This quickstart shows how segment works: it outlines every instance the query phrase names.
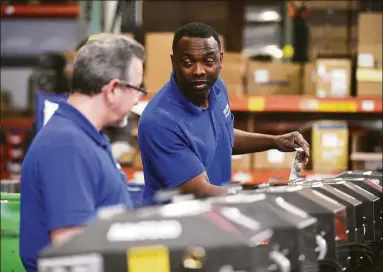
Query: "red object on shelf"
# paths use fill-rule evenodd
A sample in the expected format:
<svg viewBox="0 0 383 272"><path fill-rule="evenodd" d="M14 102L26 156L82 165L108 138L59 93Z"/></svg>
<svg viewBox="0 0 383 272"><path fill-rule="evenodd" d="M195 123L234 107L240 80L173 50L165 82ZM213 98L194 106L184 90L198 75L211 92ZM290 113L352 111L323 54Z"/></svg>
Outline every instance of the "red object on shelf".
<svg viewBox="0 0 383 272"><path fill-rule="evenodd" d="M336 98L321 98L313 96L298 95L296 96L292 95L256 96L229 94L231 110L239 112L311 112L334 113L382 113L382 99L377 97L358 97ZM149 101L152 95L145 98L145 101Z"/></svg>
<svg viewBox="0 0 383 272"><path fill-rule="evenodd" d="M76 18L80 16L80 8L79 4L73 4L70 3L66 4L14 4L16 5L8 4L1 4L1 15L3 18L10 17L38 17L42 18L53 17L72 18Z"/></svg>
<svg viewBox="0 0 383 272"><path fill-rule="evenodd" d="M0 125L5 128L31 128L34 122L34 118L30 117L2 117L0 121Z"/></svg>

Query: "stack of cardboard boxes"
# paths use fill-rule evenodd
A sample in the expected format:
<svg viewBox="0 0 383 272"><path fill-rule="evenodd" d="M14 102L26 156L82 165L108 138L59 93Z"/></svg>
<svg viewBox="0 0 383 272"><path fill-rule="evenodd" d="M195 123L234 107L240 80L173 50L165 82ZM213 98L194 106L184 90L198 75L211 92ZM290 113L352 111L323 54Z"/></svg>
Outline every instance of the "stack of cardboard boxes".
<svg viewBox="0 0 383 272"><path fill-rule="evenodd" d="M301 95L301 67L299 64L289 63L284 63L277 60L272 61L249 61L247 66L246 77L246 94L260 96L275 95Z"/></svg>
<svg viewBox="0 0 383 272"><path fill-rule="evenodd" d="M364 13L359 16L359 25L358 29L359 37L357 67L356 75L357 79L357 95L360 96L382 97L382 21L383 17L382 13Z"/></svg>
<svg viewBox="0 0 383 272"><path fill-rule="evenodd" d="M244 87L244 76L246 65L246 58L240 53L229 52L225 52L224 55L222 68L220 74L225 83L229 93L236 94L240 94L244 92L243 85Z"/></svg>
<svg viewBox="0 0 383 272"><path fill-rule="evenodd" d="M310 8L310 13L308 18L309 40L309 53L310 59L315 59L319 55L330 55L349 54L355 49L356 43L356 23L357 5L358 1L351 0L347 1L307 1L307 3Z"/></svg>
<svg viewBox="0 0 383 272"><path fill-rule="evenodd" d="M304 64L303 94L321 97L346 97L351 95L351 78L352 74L351 65L351 60L347 59L329 58L320 59L320 58L312 62Z"/></svg>

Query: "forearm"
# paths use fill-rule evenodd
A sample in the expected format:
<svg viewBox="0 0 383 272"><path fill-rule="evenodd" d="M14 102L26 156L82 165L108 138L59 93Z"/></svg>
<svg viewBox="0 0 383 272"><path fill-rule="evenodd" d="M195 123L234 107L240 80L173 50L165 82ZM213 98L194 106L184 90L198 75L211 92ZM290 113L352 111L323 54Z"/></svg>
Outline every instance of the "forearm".
<svg viewBox="0 0 383 272"><path fill-rule="evenodd" d="M266 151L266 150L273 149L277 148L276 141L276 137L273 135L254 133L252 133L236 129L234 129L234 145L233 149L232 154L235 155Z"/></svg>
<svg viewBox="0 0 383 272"><path fill-rule="evenodd" d="M225 188L213 185L210 183L207 175L206 171L198 176L179 186L179 188L183 193L187 194L191 194L195 195L199 197L220 196L222 196L227 195L228 191Z"/></svg>

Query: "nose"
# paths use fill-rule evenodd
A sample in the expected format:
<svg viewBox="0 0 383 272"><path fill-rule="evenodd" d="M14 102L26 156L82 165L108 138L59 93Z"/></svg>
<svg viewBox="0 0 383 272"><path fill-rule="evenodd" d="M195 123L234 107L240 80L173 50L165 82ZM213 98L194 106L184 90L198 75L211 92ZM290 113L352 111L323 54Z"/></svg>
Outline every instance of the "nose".
<svg viewBox="0 0 383 272"><path fill-rule="evenodd" d="M193 74L196 76L201 76L205 75L205 69L204 65L201 64L197 62L195 65L195 70L194 68Z"/></svg>

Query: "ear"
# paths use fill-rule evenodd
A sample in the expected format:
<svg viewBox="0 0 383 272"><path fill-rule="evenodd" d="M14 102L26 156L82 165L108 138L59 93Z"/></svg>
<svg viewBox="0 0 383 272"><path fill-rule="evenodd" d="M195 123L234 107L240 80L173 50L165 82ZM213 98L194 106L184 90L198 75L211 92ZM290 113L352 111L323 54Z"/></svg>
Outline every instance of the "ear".
<svg viewBox="0 0 383 272"><path fill-rule="evenodd" d="M222 50L220 53L220 69L222 69L223 58L223 54L224 54Z"/></svg>
<svg viewBox="0 0 383 272"><path fill-rule="evenodd" d="M118 98L118 93L116 92L117 88L119 85L119 80L117 79L113 79L107 84L103 86L102 91L102 92L108 103L114 103Z"/></svg>

